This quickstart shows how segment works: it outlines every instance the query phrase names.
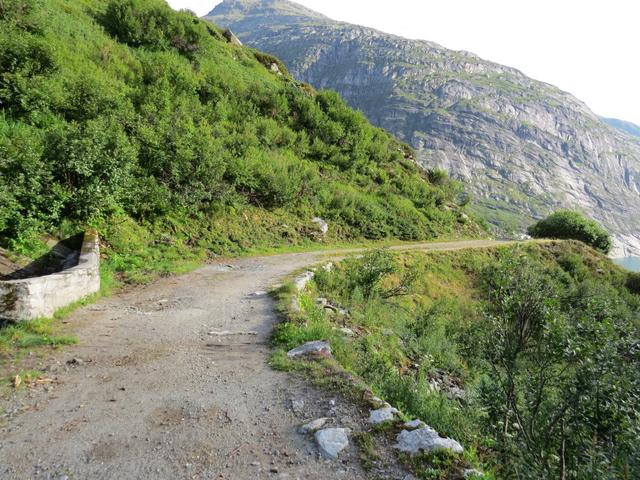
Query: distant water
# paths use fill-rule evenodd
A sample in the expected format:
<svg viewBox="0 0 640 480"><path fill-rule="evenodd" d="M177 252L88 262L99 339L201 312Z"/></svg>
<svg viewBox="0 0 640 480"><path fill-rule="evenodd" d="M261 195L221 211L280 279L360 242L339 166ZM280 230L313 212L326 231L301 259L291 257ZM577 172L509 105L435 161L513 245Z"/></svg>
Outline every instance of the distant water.
<svg viewBox="0 0 640 480"><path fill-rule="evenodd" d="M626 257L622 258L613 259L614 262L619 265L628 270L636 272L640 272L640 257Z"/></svg>

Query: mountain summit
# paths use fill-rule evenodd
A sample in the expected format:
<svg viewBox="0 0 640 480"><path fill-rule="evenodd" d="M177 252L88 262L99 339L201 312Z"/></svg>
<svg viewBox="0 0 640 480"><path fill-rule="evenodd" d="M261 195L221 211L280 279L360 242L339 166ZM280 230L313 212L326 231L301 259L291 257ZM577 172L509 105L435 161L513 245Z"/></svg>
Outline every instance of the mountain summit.
<svg viewBox="0 0 640 480"><path fill-rule="evenodd" d="M551 85L531 79L518 70L488 61L468 52L449 50L433 42L406 39L369 28L335 21L286 0L225 0L205 18L219 25L231 28L245 43L280 57L296 77L317 87L337 90L352 106L363 111L372 122L392 132L418 150L418 161L427 168L441 167L468 183L477 210L503 231L518 233L534 220L558 208L577 208L601 222L616 236L616 255L640 254L640 139L607 125L581 101Z"/></svg>

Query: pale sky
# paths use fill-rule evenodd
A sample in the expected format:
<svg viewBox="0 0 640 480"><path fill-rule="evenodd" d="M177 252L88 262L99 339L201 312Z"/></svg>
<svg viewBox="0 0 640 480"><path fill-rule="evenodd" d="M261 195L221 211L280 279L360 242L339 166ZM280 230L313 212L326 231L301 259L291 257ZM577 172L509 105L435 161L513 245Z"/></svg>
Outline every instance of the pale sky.
<svg viewBox="0 0 640 480"><path fill-rule="evenodd" d="M486 59L517 68L532 77L555 85L586 102L595 113L603 116L614 117L640 124L640 1L635 0L456 0L302 0L296 0L301 4L335 19L367 26L406 37L434 41L450 49L470 51ZM208 14L221 0L167 0L175 8L187 8L201 15Z"/></svg>

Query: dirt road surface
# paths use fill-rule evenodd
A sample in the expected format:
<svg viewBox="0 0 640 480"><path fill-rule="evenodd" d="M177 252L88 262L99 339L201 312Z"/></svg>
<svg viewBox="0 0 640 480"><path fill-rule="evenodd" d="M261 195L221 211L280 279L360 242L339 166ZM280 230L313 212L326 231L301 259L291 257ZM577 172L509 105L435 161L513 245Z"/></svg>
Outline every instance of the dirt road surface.
<svg viewBox="0 0 640 480"><path fill-rule="evenodd" d="M0 479L81 479L355 479L372 477L358 466L356 447L352 444L335 462L320 458L312 437L298 434L298 427L305 421L330 414L336 426L355 426L367 413L286 373L275 371L268 366L268 338L277 319L272 298L263 293L292 272L328 257L344 255L337 251L248 258L207 265L189 274L162 279L151 285L115 295L74 312L67 320L80 344L62 349L46 359L46 375L55 382L15 393L1 404L6 416L0 431ZM498 245L496 241L465 241L398 248L402 249L447 250ZM403 478L403 472L395 470L383 474L387 478ZM292 400L302 400L305 406L292 409Z"/></svg>

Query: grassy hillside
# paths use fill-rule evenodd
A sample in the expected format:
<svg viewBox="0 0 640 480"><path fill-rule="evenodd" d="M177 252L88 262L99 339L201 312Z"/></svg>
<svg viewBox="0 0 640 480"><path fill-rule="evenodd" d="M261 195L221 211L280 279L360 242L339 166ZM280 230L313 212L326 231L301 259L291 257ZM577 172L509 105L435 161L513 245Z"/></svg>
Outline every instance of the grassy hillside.
<svg viewBox="0 0 640 480"><path fill-rule="evenodd" d="M465 182L472 197L473 211L494 225L498 231L509 236L522 234L532 222L558 209L576 209L603 224L628 252L618 251L621 256L640 254L640 196L640 140L604 124L583 102L553 86L528 77L518 70L483 59L472 53L450 50L432 42L399 37L362 26L331 20L288 0L223 0L205 18L232 30L246 44L278 56L297 77L313 85L337 90L350 105L362 111L376 125L386 129L416 148L418 161L426 168L442 167Z"/></svg>
<svg viewBox="0 0 640 480"><path fill-rule="evenodd" d="M637 345L640 334L640 275L624 272L594 250L574 241L456 252L392 254L383 250L343 261L330 272L319 269L312 284L297 298L302 312L288 312L288 319L276 329L274 364L281 367L309 369L323 383L338 383L349 376L335 371L344 369L371 387L374 392L404 412L409 419L420 418L443 435L453 437L465 446L465 456L425 457L411 463L419 479L460 479L465 468L480 468L488 479L631 479L640 476L638 433L640 426L638 406L640 352ZM307 363L287 359L285 351L309 340L329 339L337 362ZM377 435L394 435L394 427L383 431L371 431L368 465L376 463ZM283 307L288 308L290 299L283 287ZM315 298L324 298L332 308L324 308Z"/></svg>
<svg viewBox="0 0 640 480"><path fill-rule="evenodd" d="M97 227L105 240L110 269L146 275L145 271L170 269L173 260L201 260L209 253L236 253L259 247L305 244L321 237L312 219L319 216L331 223L327 242L388 238L418 240L447 236L478 235L479 229L456 205L461 186L439 175L427 176L414 167L411 150L380 129L372 127L361 114L348 108L334 92L318 92L294 80L276 58L229 43L217 28L185 12L177 13L160 0L0 0L0 247L34 256L42 250L41 235L65 236L89 225Z"/></svg>

